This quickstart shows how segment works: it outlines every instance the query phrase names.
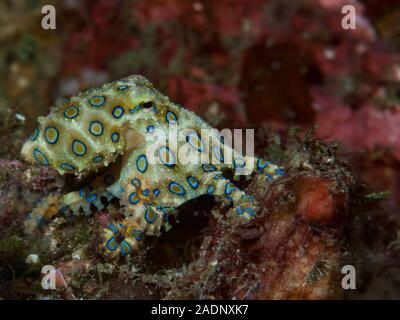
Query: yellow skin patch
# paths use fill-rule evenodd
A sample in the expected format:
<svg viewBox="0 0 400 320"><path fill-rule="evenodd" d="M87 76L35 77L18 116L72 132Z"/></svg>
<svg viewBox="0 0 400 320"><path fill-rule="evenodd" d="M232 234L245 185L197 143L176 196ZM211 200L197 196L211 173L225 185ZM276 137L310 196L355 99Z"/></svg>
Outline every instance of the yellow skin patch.
<svg viewBox="0 0 400 320"><path fill-rule="evenodd" d="M102 247L107 255L113 257L126 255L137 248L144 235L159 235L162 226L167 226L168 216L174 208L189 200L204 194L222 197L233 204L233 218L243 222L250 221L256 214L256 204L252 197L248 196L222 175L224 169L251 165L270 181L283 174L283 170L269 162L253 157L242 157L220 142L220 138L211 132L206 136L200 135L202 129L212 130L210 126L193 113L175 104L155 89L149 81L141 76L132 76L107 84L99 88L92 89L70 98L67 102L53 107L49 115L38 118L38 127L23 146L22 155L26 161L52 167L61 174L87 172L96 172L103 167L108 168L90 184L78 191L63 196L63 204L75 212L81 210L90 215L90 205L102 208L101 197L117 197L125 209L126 220L110 224L103 234ZM152 165L147 157L147 152L155 147L154 142L146 140L147 135L157 130L163 131L168 138L168 130L172 126L179 132L177 144L156 145L156 154L161 162ZM179 148L183 146L191 148L195 155L206 154L212 160L212 164L182 164L176 161ZM227 148L233 153L234 162L214 164Z"/></svg>

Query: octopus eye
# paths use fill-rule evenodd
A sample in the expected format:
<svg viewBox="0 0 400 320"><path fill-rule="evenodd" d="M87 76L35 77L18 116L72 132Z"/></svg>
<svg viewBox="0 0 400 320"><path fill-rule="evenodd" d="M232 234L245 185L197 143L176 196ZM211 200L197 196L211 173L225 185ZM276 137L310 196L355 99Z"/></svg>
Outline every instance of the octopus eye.
<svg viewBox="0 0 400 320"><path fill-rule="evenodd" d="M141 104L142 107L148 109L153 107L153 102L149 101L150 102L145 102Z"/></svg>
<svg viewBox="0 0 400 320"><path fill-rule="evenodd" d="M142 109L148 109L154 107L155 109L153 102L144 102L142 103L141 103L132 109L129 110L130 113L134 113Z"/></svg>

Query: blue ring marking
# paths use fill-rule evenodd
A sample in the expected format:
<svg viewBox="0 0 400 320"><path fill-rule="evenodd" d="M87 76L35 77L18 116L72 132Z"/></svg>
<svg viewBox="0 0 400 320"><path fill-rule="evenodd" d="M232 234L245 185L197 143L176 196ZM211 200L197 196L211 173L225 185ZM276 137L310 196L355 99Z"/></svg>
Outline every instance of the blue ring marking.
<svg viewBox="0 0 400 320"><path fill-rule="evenodd" d="M193 176L189 176L188 178L187 176L187 180L190 186L194 189L196 189L199 185L199 180Z"/></svg>
<svg viewBox="0 0 400 320"><path fill-rule="evenodd" d="M83 188L82 188L80 189L79 190L79 196L82 197L86 194L85 193Z"/></svg>
<svg viewBox="0 0 400 320"><path fill-rule="evenodd" d="M204 164L203 163L202 168L204 172L209 172L216 171L217 169L214 165L210 164Z"/></svg>
<svg viewBox="0 0 400 320"><path fill-rule="evenodd" d="M234 166L235 170L237 168L244 168L246 163L245 164L245 160L242 158L236 158L234 161ZM241 164L239 163L240 161L241 163Z"/></svg>
<svg viewBox="0 0 400 320"><path fill-rule="evenodd" d="M35 141L38 136L39 132L38 128L36 128L31 134L29 137L29 140L34 141Z"/></svg>
<svg viewBox="0 0 400 320"><path fill-rule="evenodd" d="M136 166L139 172L140 171L142 173L146 172L148 165L147 157L143 154L139 156L136 161Z"/></svg>
<svg viewBox="0 0 400 320"><path fill-rule="evenodd" d="M285 173L284 169L280 168L276 170L275 173L275 174L279 176L283 176Z"/></svg>
<svg viewBox="0 0 400 320"><path fill-rule="evenodd" d="M172 124L176 123L177 121L177 116L172 111L168 111L166 114L165 118L166 118L167 123Z"/></svg>
<svg viewBox="0 0 400 320"><path fill-rule="evenodd" d="M97 156L93 158L93 162L98 163L102 161L104 159L103 156Z"/></svg>
<svg viewBox="0 0 400 320"><path fill-rule="evenodd" d="M129 197L129 202L132 204L137 205L135 204L139 203L140 199L137 193L135 192L134 192L130 194Z"/></svg>
<svg viewBox="0 0 400 320"><path fill-rule="evenodd" d="M121 249L121 256L128 255L132 250L132 249L129 243L124 240L122 240L119 245L120 245ZM128 252L125 252L125 246L127 246L128 250Z"/></svg>
<svg viewBox="0 0 400 320"><path fill-rule="evenodd" d="M142 195L147 196L150 194L150 190L149 189L145 189L142 193Z"/></svg>
<svg viewBox="0 0 400 320"><path fill-rule="evenodd" d="M153 125L149 125L147 128L147 132L150 133L154 132L154 126Z"/></svg>
<svg viewBox="0 0 400 320"><path fill-rule="evenodd" d="M93 106L94 107L100 107L104 105L106 100L106 97L101 95L97 95L92 97L89 99L89 104ZM98 102L94 101L96 100L100 100Z"/></svg>
<svg viewBox="0 0 400 320"><path fill-rule="evenodd" d="M246 201L255 202L255 201L254 197L246 194L244 194L241 199L244 201Z"/></svg>
<svg viewBox="0 0 400 320"><path fill-rule="evenodd" d="M64 110L64 117L68 119L72 119L76 118L79 114L79 108L74 105L72 105L68 107ZM67 112L72 109L74 109L75 113L75 114L69 116L68 117Z"/></svg>
<svg viewBox="0 0 400 320"><path fill-rule="evenodd" d="M238 215L242 215L244 211L241 207L237 207L236 210L235 210Z"/></svg>
<svg viewBox="0 0 400 320"><path fill-rule="evenodd" d="M174 194L179 195L181 195L180 196L185 194L185 191L183 187L179 184L173 181L169 183L169 191ZM173 189L176 188L176 190Z"/></svg>
<svg viewBox="0 0 400 320"><path fill-rule="evenodd" d="M224 180L225 178L222 173L219 173L215 175L214 178L216 180Z"/></svg>
<svg viewBox="0 0 400 320"><path fill-rule="evenodd" d="M75 169L75 167L66 163L62 163L60 166L60 168L67 171L71 171Z"/></svg>
<svg viewBox="0 0 400 320"><path fill-rule="evenodd" d="M124 114L124 110L123 107L119 106L118 106L114 107L114 108L112 112L113 117L117 119L121 118Z"/></svg>
<svg viewBox="0 0 400 320"><path fill-rule="evenodd" d="M47 158L42 152L37 149L34 149L33 154L34 159L41 164L46 165L44 166L48 166L49 163L48 162ZM40 160L38 159L38 155L39 155L44 159Z"/></svg>
<svg viewBox="0 0 400 320"><path fill-rule="evenodd" d="M97 121L91 121L89 127L89 131L92 135L97 136L101 136L103 134L104 128L103 124L99 121L95 120ZM92 126L94 125L100 125L101 132L100 133L94 132Z"/></svg>
<svg viewBox="0 0 400 320"><path fill-rule="evenodd" d="M118 243L116 240L116 239L115 235L114 237L110 238L107 243L107 248L112 251L113 251L117 249L119 244ZM112 245L112 241L115 241L115 245L113 247Z"/></svg>
<svg viewBox="0 0 400 320"><path fill-rule="evenodd" d="M213 150L214 154L218 161L219 160L222 164L224 161L224 157L222 149L220 147L214 146Z"/></svg>
<svg viewBox="0 0 400 320"><path fill-rule="evenodd" d="M269 173L266 173L265 176L266 176L266 180L269 182L272 182L273 180L272 174L271 176Z"/></svg>
<svg viewBox="0 0 400 320"><path fill-rule="evenodd" d="M156 211L154 211L154 214L152 219L150 216L151 210L152 210L150 206L148 205L146 205L145 220L148 222L146 223L152 224L156 221L157 217L158 216Z"/></svg>
<svg viewBox="0 0 400 320"><path fill-rule="evenodd" d="M111 139L112 141L116 143L117 142L118 142L120 137L119 134L120 133L115 132L113 134L112 132Z"/></svg>
<svg viewBox="0 0 400 320"><path fill-rule="evenodd" d="M231 182L227 182L225 186L225 191L224 191L226 195L230 195L234 190L239 190L239 188L238 188Z"/></svg>
<svg viewBox="0 0 400 320"><path fill-rule="evenodd" d="M247 208L243 210L242 213L242 214L244 213L248 213L250 216L255 217L256 215L256 213L254 209L252 208Z"/></svg>
<svg viewBox="0 0 400 320"><path fill-rule="evenodd" d="M158 110L155 104L154 103L153 108L154 113L157 113L158 111Z"/></svg>
<svg viewBox="0 0 400 320"><path fill-rule="evenodd" d="M108 230L109 229L115 234L117 234L119 230L118 227L113 224L109 224L108 226Z"/></svg>
<svg viewBox="0 0 400 320"><path fill-rule="evenodd" d="M133 109L129 110L130 113L134 113L143 107L143 105L141 104L137 106Z"/></svg>
<svg viewBox="0 0 400 320"><path fill-rule="evenodd" d="M168 146L163 146L159 148L159 157L161 161L165 166L169 167L173 167L175 164L175 156ZM169 162L167 162L167 155L164 157L162 153L163 149L169 156Z"/></svg>
<svg viewBox="0 0 400 320"><path fill-rule="evenodd" d="M131 181L132 185L138 188L139 186L140 188L141 182L138 178L137 178L133 178Z"/></svg>
<svg viewBox="0 0 400 320"><path fill-rule="evenodd" d="M45 140L50 144L54 144L58 141L59 133L56 127L52 126L48 126L45 130L44 132ZM55 138L51 139L48 138L47 133L48 135L48 130L55 130Z"/></svg>
<svg viewBox="0 0 400 320"><path fill-rule="evenodd" d="M87 150L86 145L82 142L79 140L75 139L72 144L72 150L75 155L80 156L84 156L86 154ZM84 149L84 151L79 153L78 152L77 153L75 149L77 145L81 145Z"/></svg>
<svg viewBox="0 0 400 320"><path fill-rule="evenodd" d="M160 209L158 210L162 211L163 215L163 219L164 221L168 221L168 216L169 218L168 212L170 209L170 207L162 207L159 205L158 204L157 209Z"/></svg>
<svg viewBox="0 0 400 320"><path fill-rule="evenodd" d="M211 194L210 195L214 193L215 191L215 187L212 185L210 185L207 190L207 194Z"/></svg>
<svg viewBox="0 0 400 320"><path fill-rule="evenodd" d="M271 164L271 162L263 160L264 159L258 159L257 164L257 168L261 169L265 169L267 166Z"/></svg>
<svg viewBox="0 0 400 320"><path fill-rule="evenodd" d="M186 136L186 141L193 147L200 152L204 152L205 148L205 146L203 140L202 140L200 135L195 131L190 133ZM200 146L199 147L194 144L192 140L193 139L192 135L195 135L198 140L200 144Z"/></svg>
<svg viewBox="0 0 400 320"><path fill-rule="evenodd" d="M92 193L86 196L87 203L88 201L89 203L92 202L97 199L97 195L94 193Z"/></svg>
<svg viewBox="0 0 400 320"><path fill-rule="evenodd" d="M128 85L121 85L117 87L118 90L123 91L127 89L128 87Z"/></svg>
<svg viewBox="0 0 400 320"><path fill-rule="evenodd" d="M114 183L114 177L112 175L108 174L109 175L104 176L104 182L108 185L110 185Z"/></svg>
<svg viewBox="0 0 400 320"><path fill-rule="evenodd" d="M132 235L137 241L141 241L143 239L143 235L142 231L138 230L134 230L132 231Z"/></svg>
<svg viewBox="0 0 400 320"><path fill-rule="evenodd" d="M160 190L159 189L154 189L153 192L156 198L159 194L160 192Z"/></svg>
<svg viewBox="0 0 400 320"><path fill-rule="evenodd" d="M169 218L169 216L168 212L163 211L162 213L163 215L163 220L167 222L168 222Z"/></svg>

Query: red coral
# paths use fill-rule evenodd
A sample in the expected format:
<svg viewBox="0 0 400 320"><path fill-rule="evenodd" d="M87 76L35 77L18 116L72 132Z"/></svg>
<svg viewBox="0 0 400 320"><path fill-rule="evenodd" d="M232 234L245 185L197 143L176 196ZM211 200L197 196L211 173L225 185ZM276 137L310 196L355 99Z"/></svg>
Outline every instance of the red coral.
<svg viewBox="0 0 400 320"><path fill-rule="evenodd" d="M321 138L332 140L339 140L346 146L355 150L360 150L365 147L371 149L379 146L384 146L392 149L396 158L400 160L400 108L396 107L390 109L378 110L368 105L361 105L358 110L354 110L349 106L338 99L321 90L315 89L312 92L316 103L315 105L318 111L316 121L319 126L317 133Z"/></svg>
<svg viewBox="0 0 400 320"><path fill-rule="evenodd" d="M345 225L342 218L351 216L348 193L344 196L343 189L329 179L310 174L299 178L289 174L285 179L273 184L270 191L265 195L259 195L257 199L261 202L260 216L247 224L230 228L224 227L224 222L212 223L208 232L202 243L200 258L191 265L191 271L183 277L181 285L187 286L193 283L202 288L199 298L240 299L319 299L336 298L341 296L341 288L337 281L342 249ZM342 180L342 186L346 186L347 193L352 189L352 180L341 175L336 178ZM260 180L254 180L248 189L253 190L260 188ZM180 296L179 288L172 288L170 293L172 297ZM298 201L289 201L289 194L295 195ZM333 224L333 220L342 222Z"/></svg>
<svg viewBox="0 0 400 320"><path fill-rule="evenodd" d="M78 75L81 70L87 68L100 69L105 69L109 61L116 56L130 49L138 47L138 42L134 35L127 29L123 16L123 11L121 10L120 1L116 0L103 0L94 2L89 11L88 21L84 27L77 25L64 42L64 59L61 72L66 75Z"/></svg>
<svg viewBox="0 0 400 320"><path fill-rule="evenodd" d="M324 222L330 222L334 216L335 212L334 210L336 206L334 199L329 190L332 182L324 178L308 177L304 177L298 182L299 186L298 197L299 197L298 208L298 213L306 220Z"/></svg>
<svg viewBox="0 0 400 320"><path fill-rule="evenodd" d="M217 102L221 104L223 110L227 111L226 115L230 120L231 123L243 123L244 121L243 116L237 111L234 108L238 109L239 95L236 87L232 87L201 82L196 82L182 78L173 77L168 80L168 90L171 97L174 101L184 103L187 108L192 110L199 114L203 114L209 107L213 103Z"/></svg>

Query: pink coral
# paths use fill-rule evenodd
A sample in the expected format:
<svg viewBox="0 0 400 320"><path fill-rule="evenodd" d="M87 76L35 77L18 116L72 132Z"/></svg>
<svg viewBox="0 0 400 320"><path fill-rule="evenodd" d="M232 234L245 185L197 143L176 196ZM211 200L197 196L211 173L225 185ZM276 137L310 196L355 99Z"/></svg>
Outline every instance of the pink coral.
<svg viewBox="0 0 400 320"><path fill-rule="evenodd" d="M331 96L322 90L315 89L312 91L315 102L315 107L318 111L316 121L319 126L317 133L321 138L331 140L339 140L346 146L355 150L361 150L364 148L372 149L378 146L383 146L392 149L396 158L400 160L400 106L379 110L368 104L360 106L356 111L336 97Z"/></svg>

